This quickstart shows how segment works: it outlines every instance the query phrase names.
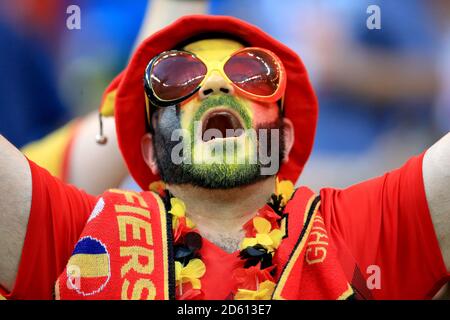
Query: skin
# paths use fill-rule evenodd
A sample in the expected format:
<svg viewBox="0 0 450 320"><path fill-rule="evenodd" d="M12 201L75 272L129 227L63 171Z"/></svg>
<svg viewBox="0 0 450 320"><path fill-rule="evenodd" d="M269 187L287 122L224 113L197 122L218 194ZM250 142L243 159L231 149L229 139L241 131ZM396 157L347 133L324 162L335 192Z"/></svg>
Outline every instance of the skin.
<svg viewBox="0 0 450 320"><path fill-rule="evenodd" d="M242 225L252 217L268 200L275 189L275 177L273 176L244 187L214 190L192 186L188 184L178 185L166 185L170 191L185 202L188 216L192 219L201 233L214 243L226 251L231 252L236 251L243 236ZM278 106L275 102L266 104L253 101L238 95L231 84L218 72L213 71L205 80L201 88L195 96L180 105L180 121L182 129L190 129L190 124L197 119L196 115L204 100L216 95L225 95L220 89L227 89L228 95L235 96L242 102L251 121L250 126L255 128L264 123L275 121L279 117ZM243 46L232 40L210 39L195 42L184 48L200 57L209 67L214 66L234 52ZM146 134L142 140L142 151L144 158L154 174L159 173L153 142L152 134ZM285 126L286 154L288 154L293 144L294 130L290 120L284 119ZM230 109L226 106L217 106L216 108ZM161 112L169 112L166 108ZM158 119L164 119L163 114ZM282 161L288 161L287 157ZM214 208L213 212L210 208Z"/></svg>
<svg viewBox="0 0 450 320"><path fill-rule="evenodd" d="M426 152L423 163L423 174L425 190L433 223L447 269L449 269L450 263L450 134L447 134L435 144Z"/></svg>
<svg viewBox="0 0 450 320"><path fill-rule="evenodd" d="M0 134L0 240L0 257L0 284L7 289L12 289L16 275L21 252L25 236L26 228L28 221L31 204L32 187L31 174L29 166L25 157L11 144Z"/></svg>
<svg viewBox="0 0 450 320"><path fill-rule="evenodd" d="M30 211L32 190L30 170L25 158L21 153L2 136L0 136L0 258L0 284L8 290L12 289L16 276ZM200 231L206 235L220 234L225 236L225 231L229 230L230 245L228 249L232 249L242 236L238 231L243 221L247 220L266 202L268 197L274 191L274 181L272 177L239 190L219 190L215 192L187 186L169 186L169 190L185 201L188 213L198 225ZM427 151L423 164L423 175L427 199L439 243L448 269L450 269L450 192L450 132ZM144 158L153 172L157 172L157 166L154 158L155 152L150 134L142 137L142 149ZM221 88L224 83L224 79L210 76L204 84L203 88ZM288 121L286 154L288 154L293 143L292 126ZM257 108L265 108L269 109L276 106L262 106L254 106L254 114ZM257 117L253 118L254 124L262 120ZM217 242L221 241L220 237L211 240ZM214 208L214 212L207 208ZM236 213L238 207L240 212Z"/></svg>
<svg viewBox="0 0 450 320"><path fill-rule="evenodd" d="M69 163L67 182L73 184L91 194L97 195L101 193L112 186L118 186L125 178L128 175L125 164L119 150L117 139L115 137L115 127L114 118L103 118L103 125L104 133L109 142L105 145L98 145L94 139L95 135L98 131L98 114L91 114L82 121L73 142L70 161ZM91 161L91 159L107 159L107 161L101 161L101 170L97 161ZM89 153L89 157L85 156Z"/></svg>

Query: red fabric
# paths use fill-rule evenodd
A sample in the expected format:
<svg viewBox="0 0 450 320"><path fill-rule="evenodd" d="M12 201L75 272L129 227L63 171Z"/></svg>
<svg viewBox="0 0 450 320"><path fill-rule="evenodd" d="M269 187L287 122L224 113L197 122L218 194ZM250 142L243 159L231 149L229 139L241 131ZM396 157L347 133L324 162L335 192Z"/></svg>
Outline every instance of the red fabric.
<svg viewBox="0 0 450 320"><path fill-rule="evenodd" d="M297 223L289 223L292 219L288 221L286 228L287 228L288 238L283 241L277 250L276 257L279 261L287 261L291 255L297 243L298 237L292 237L291 234L295 235L299 235L302 231L307 214L308 214L309 206L316 195L312 190L306 187L301 187L296 189L295 193L287 204L285 210L286 213L297 212L296 217L299 222ZM277 268L277 277L279 277L282 270L282 268Z"/></svg>
<svg viewBox="0 0 450 320"><path fill-rule="evenodd" d="M349 283L352 278L347 277L342 267L335 244L330 239L323 218L320 214L320 202L317 196L310 189L303 187L297 190L287 205L285 212L288 212L287 229L288 236L281 244L277 251L275 258L279 267L277 274L278 283L272 298L288 300L327 300L346 299L354 293L349 288Z"/></svg>
<svg viewBox="0 0 450 320"><path fill-rule="evenodd" d="M258 28L245 22L232 17L220 16L193 15L180 18L170 25L152 35L143 42L136 51L127 67L113 82L106 90L106 93L117 88L117 95L115 101L115 117L119 147L131 174L136 181L143 189L147 190L150 183L160 178L153 175L143 159L141 153L141 138L146 133L145 104L143 81L144 72L147 65L152 58L161 52L172 49L181 42L201 34L216 33L229 34L253 46L261 47L272 51L280 58L284 65L287 73L287 87L284 101L285 115L293 122L295 131L295 142L287 163L282 164L279 174L279 179L288 179L294 181L298 178L308 158L312 148L316 125L318 109L317 100L310 83L305 67L296 53Z"/></svg>
<svg viewBox="0 0 450 320"><path fill-rule="evenodd" d="M88 195L72 186L63 184L59 179L53 177L44 169L29 161L32 177L33 190L31 211L21 259L14 289L11 293L4 296L8 299L52 299L54 285L57 278L63 270L78 238L95 203L95 197Z"/></svg>
<svg viewBox="0 0 450 320"><path fill-rule="evenodd" d="M136 192L111 189L101 195L83 230L64 271L59 275L56 293L56 299L67 300L86 299L119 300L123 297L136 299L163 300L169 298L168 291L164 289L168 282L168 277L165 257L167 242L162 240L167 231L166 224L162 222L158 202L159 198L150 192ZM139 234L134 234L137 229Z"/></svg>
<svg viewBox="0 0 450 320"><path fill-rule="evenodd" d="M404 166L381 177L364 182L344 190L338 190L326 188L321 191L322 202L320 212L324 219L328 234L339 250L349 250L365 276L368 265L378 265L381 269L381 289L371 290L373 297L380 299L414 299L431 298L445 281L449 279L431 221L427 205L422 178L422 155L412 159ZM78 239L96 199L70 186L66 186L30 161L33 179L33 198L30 219L15 287L12 293L5 297L16 299L51 299L54 285L57 278L63 270ZM235 254L226 254L219 248L205 240L201 253L207 269L203 282L206 299L224 299L233 285L229 280L238 260Z"/></svg>
<svg viewBox="0 0 450 320"><path fill-rule="evenodd" d="M363 182L344 190L326 188L321 190L321 213L329 230L330 236L338 246L346 246L353 256L363 275L367 276L367 267L371 265L379 266L381 273L381 288L370 290L375 299L416 299L431 298L449 278L440 250L430 216L423 184L422 167L423 154L411 159L401 168L374 179Z"/></svg>
<svg viewBox="0 0 450 320"><path fill-rule="evenodd" d="M223 250L206 239L203 239L203 245L200 251L201 256L206 268L206 274L201 278L202 284L202 290L204 294L203 299L223 300L228 298L228 297L236 285L232 280L232 275L235 269L242 265L242 260L239 259L237 251L233 253L228 253Z"/></svg>

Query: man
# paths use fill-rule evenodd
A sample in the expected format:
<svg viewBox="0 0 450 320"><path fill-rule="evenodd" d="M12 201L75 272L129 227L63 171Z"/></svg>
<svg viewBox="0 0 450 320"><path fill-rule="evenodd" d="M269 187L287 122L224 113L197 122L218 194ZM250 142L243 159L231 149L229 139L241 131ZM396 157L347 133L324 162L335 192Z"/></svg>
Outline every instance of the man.
<svg viewBox="0 0 450 320"><path fill-rule="evenodd" d="M138 193L111 189L97 198L62 183L25 158L5 140L1 139L0 248L0 280L5 298L118 299L266 299L430 298L449 279L450 251L450 135L446 136L423 154L413 158L401 168L344 190L322 189L318 197L305 186L293 192L291 183L301 172L311 151L317 115L317 103L302 63L292 51L253 26L229 17L187 16L148 38L137 50L126 69L111 84L105 93L101 115L114 114L119 146L130 173L143 189L159 191ZM155 182L160 178L166 183L165 187Z"/></svg>

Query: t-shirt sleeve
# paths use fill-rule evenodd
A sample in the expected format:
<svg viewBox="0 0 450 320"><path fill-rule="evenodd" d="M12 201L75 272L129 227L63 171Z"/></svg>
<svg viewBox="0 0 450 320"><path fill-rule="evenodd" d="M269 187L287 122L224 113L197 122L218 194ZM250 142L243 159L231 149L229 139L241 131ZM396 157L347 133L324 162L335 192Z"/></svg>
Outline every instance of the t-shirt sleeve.
<svg viewBox="0 0 450 320"><path fill-rule="evenodd" d="M12 292L4 294L7 299L52 299L55 282L57 278L63 270L80 235L91 211L95 204L96 198L72 186L65 184L31 161L29 161L32 177L32 201L26 234L20 262L14 288Z"/></svg>
<svg viewBox="0 0 450 320"><path fill-rule="evenodd" d="M380 286L372 286L371 293L375 299L418 299L431 298L449 278L436 236L429 211L424 188L422 170L423 154L409 160L404 166L377 178L366 181L342 190L328 188L321 190L321 211L333 237L340 238L350 251L363 273L368 277L374 274L375 270L379 270Z"/></svg>

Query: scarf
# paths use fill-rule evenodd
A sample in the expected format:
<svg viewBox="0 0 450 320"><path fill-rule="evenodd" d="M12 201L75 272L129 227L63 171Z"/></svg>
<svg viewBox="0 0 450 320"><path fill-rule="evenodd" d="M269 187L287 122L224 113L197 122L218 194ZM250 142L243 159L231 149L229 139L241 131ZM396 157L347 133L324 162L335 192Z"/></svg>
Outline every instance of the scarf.
<svg viewBox="0 0 450 320"><path fill-rule="evenodd" d="M139 299L156 300L175 299L175 273L172 244L171 223L161 198L154 192L136 192L111 189L102 195L95 206L64 270L59 277L55 285L55 299L112 299L135 300ZM282 222L283 239L273 258L278 267L275 277L276 283L271 298L281 300L314 299L346 299L355 297L354 288L349 284L350 275L343 266L340 255L329 235L329 230L320 214L320 199L310 189L303 187L297 189L285 209L286 215Z"/></svg>

